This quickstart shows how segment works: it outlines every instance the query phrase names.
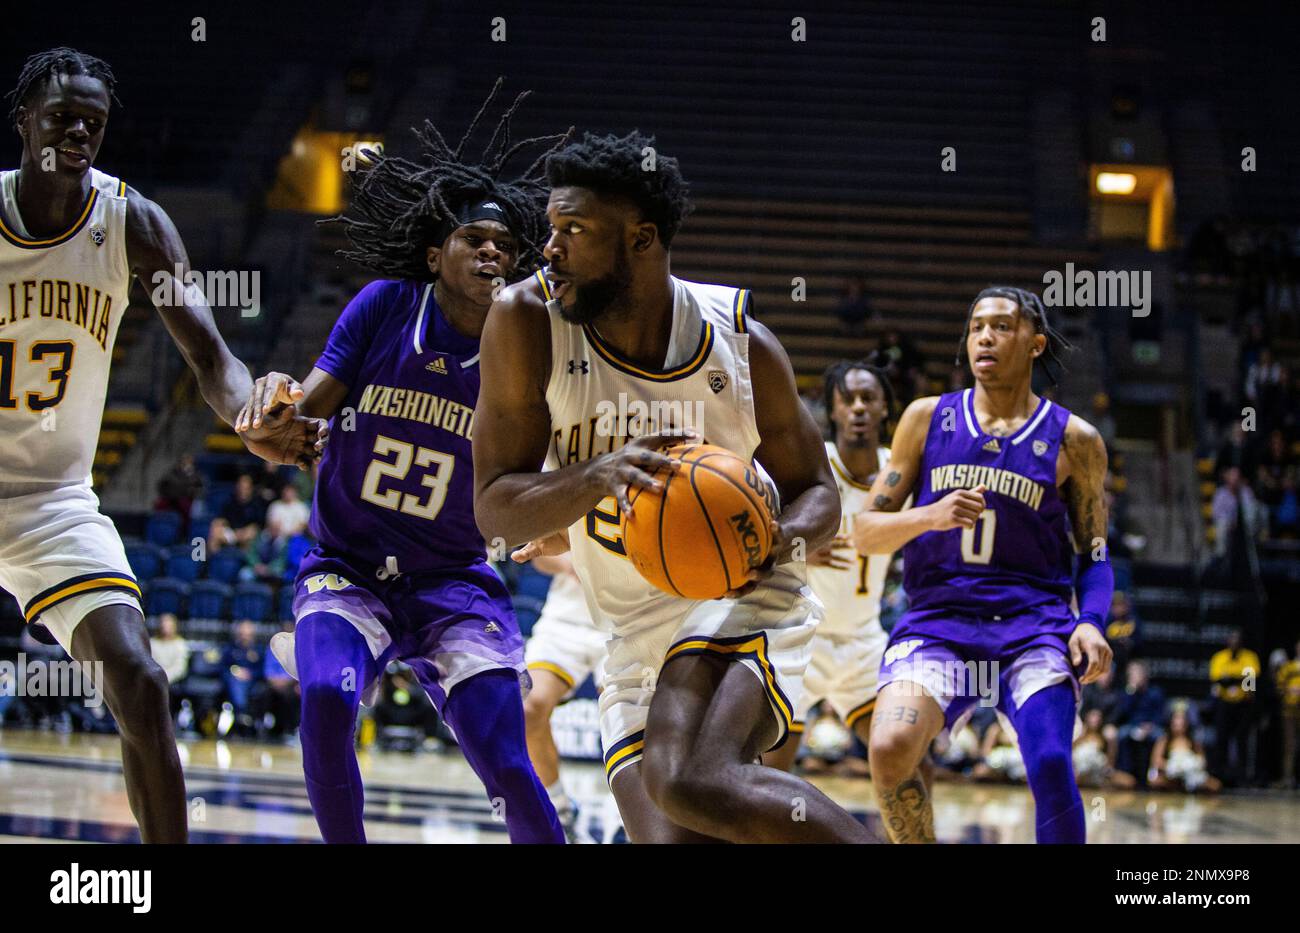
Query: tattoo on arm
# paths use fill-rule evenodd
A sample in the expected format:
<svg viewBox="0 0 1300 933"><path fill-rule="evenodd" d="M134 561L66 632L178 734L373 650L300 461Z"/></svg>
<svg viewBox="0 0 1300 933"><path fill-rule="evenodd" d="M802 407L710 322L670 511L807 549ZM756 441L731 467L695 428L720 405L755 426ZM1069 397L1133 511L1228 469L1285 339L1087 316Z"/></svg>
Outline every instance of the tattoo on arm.
<svg viewBox="0 0 1300 933"><path fill-rule="evenodd" d="M1107 460L1104 444L1096 434L1072 433L1068 429L1063 444L1069 457L1071 472L1063 488L1076 546L1081 553L1090 551L1097 540L1106 538L1108 527L1108 512L1105 500L1104 482L1107 466Z"/></svg>
<svg viewBox="0 0 1300 933"><path fill-rule="evenodd" d="M882 494L878 494L873 501L873 507L878 509L885 508L892 503L892 497Z"/></svg>
<svg viewBox="0 0 1300 933"><path fill-rule="evenodd" d="M895 471L890 471L887 476L885 482L890 488L897 486L901 479L901 475Z"/></svg>

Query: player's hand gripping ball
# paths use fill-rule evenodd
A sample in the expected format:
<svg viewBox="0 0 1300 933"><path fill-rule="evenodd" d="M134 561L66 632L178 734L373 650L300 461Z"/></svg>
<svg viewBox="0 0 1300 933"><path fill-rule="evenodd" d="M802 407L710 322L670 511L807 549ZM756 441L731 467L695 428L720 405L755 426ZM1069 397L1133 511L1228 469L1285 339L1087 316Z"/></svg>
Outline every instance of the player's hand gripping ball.
<svg viewBox="0 0 1300 933"><path fill-rule="evenodd" d="M680 444L663 452L681 462L675 470L664 470L654 474L663 484L661 491L639 488L631 493L632 512L621 519L621 532L627 556L645 579L663 592L690 599L716 599L747 584L747 573L765 563L772 546L771 524L775 507L773 492L753 464L719 446L703 444Z"/></svg>

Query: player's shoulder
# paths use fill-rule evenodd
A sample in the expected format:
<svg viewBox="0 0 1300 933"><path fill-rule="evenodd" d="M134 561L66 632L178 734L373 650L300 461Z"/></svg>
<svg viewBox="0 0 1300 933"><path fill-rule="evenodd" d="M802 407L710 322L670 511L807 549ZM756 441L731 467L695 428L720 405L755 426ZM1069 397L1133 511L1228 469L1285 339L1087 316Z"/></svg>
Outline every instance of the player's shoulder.
<svg viewBox="0 0 1300 933"><path fill-rule="evenodd" d="M539 272L534 273L503 288L497 295L493 302L493 311L513 319L532 318L550 313L546 304L549 294Z"/></svg>
<svg viewBox="0 0 1300 933"><path fill-rule="evenodd" d="M904 422L914 423L922 421L928 422L945 396L923 396L915 399L907 405L900 419L900 428Z"/></svg>
<svg viewBox="0 0 1300 933"><path fill-rule="evenodd" d="M1063 434L1062 445L1073 459L1076 455L1099 455L1104 459L1106 455L1105 443L1099 431L1091 423L1074 413L1069 413Z"/></svg>

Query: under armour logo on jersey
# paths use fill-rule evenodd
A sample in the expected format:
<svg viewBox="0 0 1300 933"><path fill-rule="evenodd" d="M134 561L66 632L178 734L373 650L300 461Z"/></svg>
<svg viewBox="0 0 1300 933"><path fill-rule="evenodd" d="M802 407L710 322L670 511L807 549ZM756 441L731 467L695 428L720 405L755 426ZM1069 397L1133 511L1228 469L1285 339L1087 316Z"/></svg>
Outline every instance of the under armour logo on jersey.
<svg viewBox="0 0 1300 933"><path fill-rule="evenodd" d="M89 235L92 242L97 246L102 246L106 239L106 229L102 226L97 224L89 227Z"/></svg>
<svg viewBox="0 0 1300 933"><path fill-rule="evenodd" d="M711 390L716 394L721 392L727 385L729 376L725 371L717 370L711 370L708 374L708 384Z"/></svg>
<svg viewBox="0 0 1300 933"><path fill-rule="evenodd" d="M1048 442L1041 440L1034 440L1032 443L1032 447L1035 454L1041 456L1046 453L1048 446Z"/></svg>
<svg viewBox="0 0 1300 933"><path fill-rule="evenodd" d="M589 374L589 362L585 360L570 360L568 363L568 373L571 375L578 374L585 375Z"/></svg>
<svg viewBox="0 0 1300 933"><path fill-rule="evenodd" d="M425 368L429 371L440 374L447 374L448 370L444 357L439 357L433 361L427 364Z"/></svg>
<svg viewBox="0 0 1300 933"><path fill-rule="evenodd" d="M982 446L984 451L1000 452L1000 446L996 438L992 438Z"/></svg>

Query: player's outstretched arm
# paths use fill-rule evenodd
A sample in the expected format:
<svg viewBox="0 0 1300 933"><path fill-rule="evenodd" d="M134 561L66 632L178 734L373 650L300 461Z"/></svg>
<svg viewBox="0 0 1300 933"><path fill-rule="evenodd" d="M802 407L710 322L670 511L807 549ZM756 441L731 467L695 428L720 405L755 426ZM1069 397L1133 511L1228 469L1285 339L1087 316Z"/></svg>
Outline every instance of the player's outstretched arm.
<svg viewBox="0 0 1300 933"><path fill-rule="evenodd" d="M783 563L798 546L806 557L831 541L839 526L841 510L839 493L834 481L820 429L798 394L794 374L785 350L769 329L756 320L749 320L749 361L753 386L755 417L760 439L754 458L768 471L780 493L781 506L770 565Z"/></svg>
<svg viewBox="0 0 1300 933"><path fill-rule="evenodd" d="M338 412L349 391L349 386L321 368L315 366L305 382L301 384L285 373L271 372L255 380L250 397L238 415L234 427L238 433L262 426L263 420L286 406L294 406L298 413L308 418L330 419Z"/></svg>
<svg viewBox="0 0 1300 933"><path fill-rule="evenodd" d="M544 391L550 375L550 335L547 309L527 281L503 290L489 312L480 343L481 386L474 419L475 518L485 540L514 546L568 527L612 494L624 511L629 511L628 490L633 487L659 489L662 484L650 475L659 469L673 468L676 462L656 450L681 438L665 433L635 439L618 451L545 473L541 472L551 435L551 419Z"/></svg>
<svg viewBox="0 0 1300 933"><path fill-rule="evenodd" d="M925 442L938 397L927 397L914 400L903 413L890 445L891 460L875 479L866 510L855 515L851 534L854 547L861 554L890 554L925 532L946 530L956 527L972 527L984 508L983 490L957 490L940 500L927 506L903 509L919 478Z"/></svg>
<svg viewBox="0 0 1300 933"><path fill-rule="evenodd" d="M217 328L202 291L183 285L189 269L188 257L179 233L164 209L129 187L126 229L128 259L132 272L138 277L151 296L171 336L196 377L201 394L213 410L229 424L234 424L242 407L247 403L254 385L246 366L233 356ZM323 422L294 416L262 428L243 438L247 447L256 454L277 463L296 463L304 468L317 457L326 429Z"/></svg>
<svg viewBox="0 0 1300 933"><path fill-rule="evenodd" d="M1107 538L1108 514L1104 485L1108 462L1104 440L1092 425L1075 415L1070 415L1061 447L1067 472L1061 489L1069 512L1074 546L1079 556L1075 587L1080 612L1079 623L1068 642L1072 661L1078 669L1086 660L1087 666L1079 679L1086 684L1099 678L1110 667L1112 652L1104 637L1105 624L1114 590L1113 570L1109 561Z"/></svg>

